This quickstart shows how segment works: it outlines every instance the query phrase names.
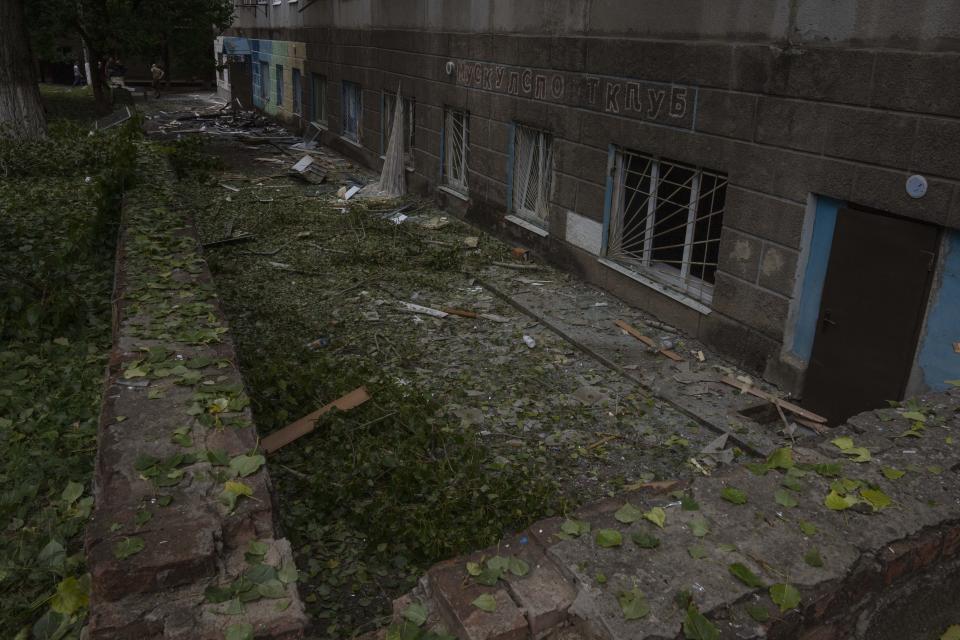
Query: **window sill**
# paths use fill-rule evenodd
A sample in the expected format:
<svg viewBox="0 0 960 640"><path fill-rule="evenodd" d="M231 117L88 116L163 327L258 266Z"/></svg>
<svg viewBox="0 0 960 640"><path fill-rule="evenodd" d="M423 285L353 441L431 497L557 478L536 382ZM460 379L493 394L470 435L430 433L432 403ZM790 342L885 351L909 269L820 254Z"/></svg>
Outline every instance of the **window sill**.
<svg viewBox="0 0 960 640"><path fill-rule="evenodd" d="M329 131L328 126L326 122L318 121L310 121L310 125L311 125L317 129L323 131Z"/></svg>
<svg viewBox="0 0 960 640"><path fill-rule="evenodd" d="M439 186L438 189L440 191L448 194L461 200L465 202L469 202L469 196L454 189L450 187L446 186Z"/></svg>
<svg viewBox="0 0 960 640"><path fill-rule="evenodd" d="M649 277L645 276L622 265L606 258L598 258L599 263L626 276L704 315L708 315L712 312L709 306Z"/></svg>
<svg viewBox="0 0 960 640"><path fill-rule="evenodd" d="M505 216L505 220L523 228L541 237L548 237L549 232L536 224L512 214Z"/></svg>
<svg viewBox="0 0 960 640"><path fill-rule="evenodd" d="M349 138L345 136L339 136L341 140L347 143L360 149L365 149L362 144L358 141Z"/></svg>

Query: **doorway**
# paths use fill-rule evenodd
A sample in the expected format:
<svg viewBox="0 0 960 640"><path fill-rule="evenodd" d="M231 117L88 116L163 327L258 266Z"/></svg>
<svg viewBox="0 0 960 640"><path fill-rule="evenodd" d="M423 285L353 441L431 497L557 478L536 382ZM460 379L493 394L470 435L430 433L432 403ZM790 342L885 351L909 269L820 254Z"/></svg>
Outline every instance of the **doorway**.
<svg viewBox="0 0 960 640"><path fill-rule="evenodd" d="M937 256L940 227L861 208L840 208L835 227L811 356L804 383L803 406L828 418L830 424L839 424L856 413L885 406L887 400L901 400L910 374Z"/></svg>

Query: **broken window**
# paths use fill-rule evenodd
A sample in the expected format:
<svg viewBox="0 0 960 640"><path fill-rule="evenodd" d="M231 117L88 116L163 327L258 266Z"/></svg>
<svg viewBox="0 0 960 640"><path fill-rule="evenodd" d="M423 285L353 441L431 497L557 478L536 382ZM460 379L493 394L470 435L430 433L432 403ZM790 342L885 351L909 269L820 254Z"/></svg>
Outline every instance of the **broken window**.
<svg viewBox="0 0 960 640"><path fill-rule="evenodd" d="M311 109L310 116L312 121L323 124L327 123L326 98L326 77L320 74L311 73Z"/></svg>
<svg viewBox="0 0 960 640"><path fill-rule="evenodd" d="M404 116L404 141L405 161L408 166L413 166L413 150L415 139L415 98L403 97ZM384 91L383 128L384 134L382 144L382 153L386 153L393 127L396 105L396 95Z"/></svg>
<svg viewBox="0 0 960 640"><path fill-rule="evenodd" d="M268 102L269 63L262 61L259 64L260 75L259 96L263 102Z"/></svg>
<svg viewBox="0 0 960 640"><path fill-rule="evenodd" d="M722 174L621 149L616 156L616 169L607 248L608 257L636 271L649 276L702 302L710 303L718 259L727 177Z"/></svg>
<svg viewBox="0 0 960 640"><path fill-rule="evenodd" d="M515 128L513 183L513 209L516 214L542 226L546 225L549 208L549 200L552 176L552 137L548 133L517 124Z"/></svg>
<svg viewBox="0 0 960 640"><path fill-rule="evenodd" d="M276 103L278 107L282 106L284 101L283 90L283 65L276 65Z"/></svg>
<svg viewBox="0 0 960 640"><path fill-rule="evenodd" d="M467 162L469 114L464 111L448 108L445 113L444 130L444 171L445 185L463 194L467 194Z"/></svg>
<svg viewBox="0 0 960 640"><path fill-rule="evenodd" d="M359 142L360 126L362 114L362 90L359 84L347 81L343 81L342 86L342 128L344 137L355 142Z"/></svg>
<svg viewBox="0 0 960 640"><path fill-rule="evenodd" d="M292 83L293 103L292 107L293 113L299 115L301 112L302 90L301 83L301 73L299 69L294 68L292 71Z"/></svg>

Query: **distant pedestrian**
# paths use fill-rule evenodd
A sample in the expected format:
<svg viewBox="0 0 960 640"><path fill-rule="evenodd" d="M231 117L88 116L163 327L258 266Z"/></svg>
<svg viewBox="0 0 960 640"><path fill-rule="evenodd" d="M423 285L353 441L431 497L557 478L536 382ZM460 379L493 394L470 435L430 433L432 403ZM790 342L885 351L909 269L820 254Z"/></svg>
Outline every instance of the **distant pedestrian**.
<svg viewBox="0 0 960 640"><path fill-rule="evenodd" d="M155 98L160 98L160 88L161 82L165 76L165 72L158 64L154 63L151 67L152 84L155 94Z"/></svg>
<svg viewBox="0 0 960 640"><path fill-rule="evenodd" d="M75 62L73 65L73 72L74 78L73 85L74 87L84 85L84 81L79 62Z"/></svg>

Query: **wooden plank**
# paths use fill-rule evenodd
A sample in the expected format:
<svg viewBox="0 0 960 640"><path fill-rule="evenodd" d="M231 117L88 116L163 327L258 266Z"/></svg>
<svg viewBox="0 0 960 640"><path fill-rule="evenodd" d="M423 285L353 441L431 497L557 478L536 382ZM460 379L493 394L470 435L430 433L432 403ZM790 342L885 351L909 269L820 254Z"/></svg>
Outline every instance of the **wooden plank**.
<svg viewBox="0 0 960 640"><path fill-rule="evenodd" d="M622 320L617 320L614 324L636 339L640 341L652 349L659 349L658 345L650 338L642 334L629 324Z"/></svg>
<svg viewBox="0 0 960 640"><path fill-rule="evenodd" d="M441 310L448 314L466 318L478 318L478 314L474 312L466 310L454 308L446 308L446 307Z"/></svg>
<svg viewBox="0 0 960 640"><path fill-rule="evenodd" d="M827 419L790 402L781 399L773 395L757 389L730 376L726 376L721 381L728 385L772 403L783 409L800 416L812 422L823 424L827 423Z"/></svg>
<svg viewBox="0 0 960 640"><path fill-rule="evenodd" d="M663 355L676 362L680 362L684 360L682 356L671 350L667 349L660 349L659 352Z"/></svg>
<svg viewBox="0 0 960 640"><path fill-rule="evenodd" d="M279 430L272 433L261 440L260 446L266 453L271 453L299 438L313 431L319 418L334 408L344 411L350 410L371 399L365 387L360 387Z"/></svg>

